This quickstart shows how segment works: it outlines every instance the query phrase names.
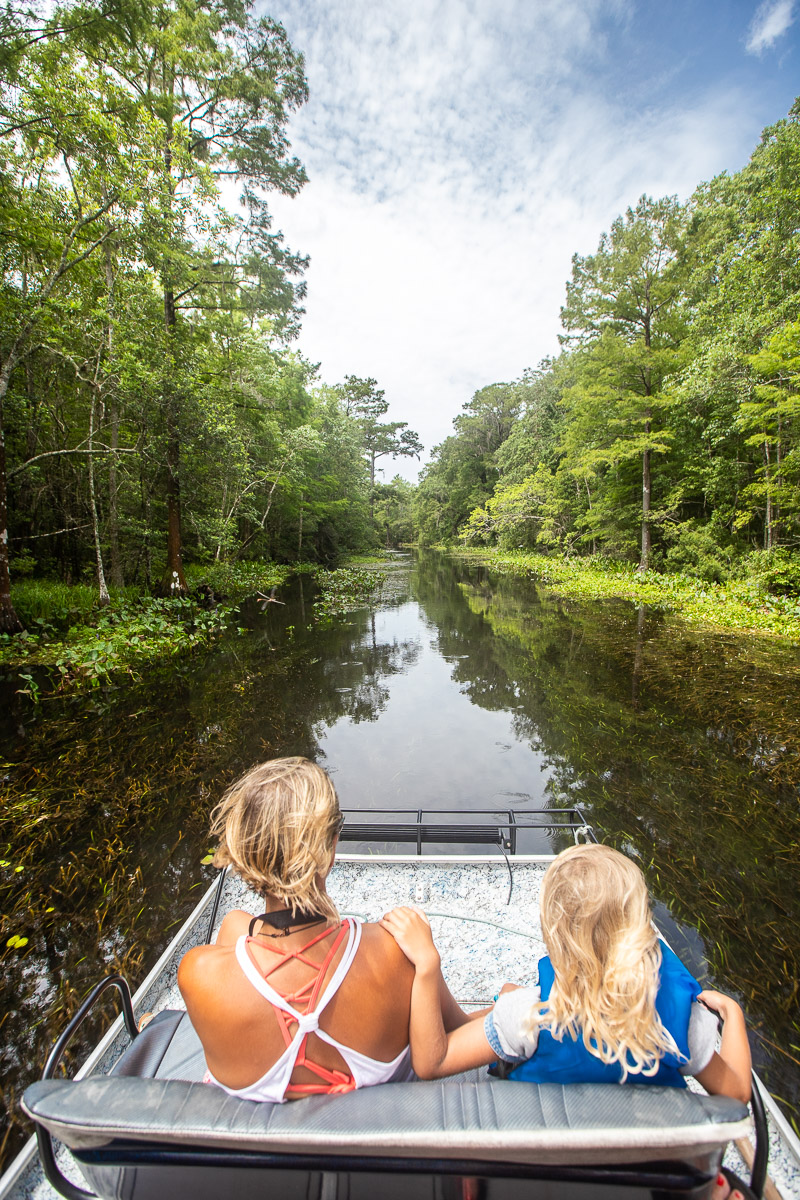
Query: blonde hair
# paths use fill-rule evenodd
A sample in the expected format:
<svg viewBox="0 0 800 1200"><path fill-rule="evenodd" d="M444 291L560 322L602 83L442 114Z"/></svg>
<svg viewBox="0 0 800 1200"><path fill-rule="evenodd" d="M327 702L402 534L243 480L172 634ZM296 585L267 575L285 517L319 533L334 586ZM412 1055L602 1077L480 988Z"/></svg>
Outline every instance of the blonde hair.
<svg viewBox="0 0 800 1200"><path fill-rule="evenodd" d="M335 840L342 823L338 799L332 781L323 769L302 756L269 760L251 769L228 789L212 814L211 835L219 839L214 864L219 867L231 866L249 886L261 895L277 898L296 915L318 913L337 920L337 909L325 891L324 880L331 866Z"/></svg>
<svg viewBox="0 0 800 1200"><path fill-rule="evenodd" d="M623 1083L628 1074L655 1075L664 1052L676 1049L655 1008L662 952L653 926L648 890L641 870L624 855L602 844L572 846L557 857L544 875L541 897L542 932L555 975L548 1001L535 1004L530 1015L530 1028L546 1023L559 1041L566 1032L575 1040L581 1035L586 1049L605 1064L620 1063Z"/></svg>

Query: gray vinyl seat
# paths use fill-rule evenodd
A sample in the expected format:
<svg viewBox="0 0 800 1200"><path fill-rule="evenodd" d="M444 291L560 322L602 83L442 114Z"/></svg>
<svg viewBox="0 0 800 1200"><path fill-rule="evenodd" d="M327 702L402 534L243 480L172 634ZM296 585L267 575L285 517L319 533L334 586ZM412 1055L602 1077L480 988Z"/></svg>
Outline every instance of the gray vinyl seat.
<svg viewBox="0 0 800 1200"><path fill-rule="evenodd" d="M714 1180L726 1144L751 1130L747 1106L725 1097L706 1097L681 1089L634 1085L538 1085L495 1080L480 1072L442 1081L386 1084L336 1097L317 1096L277 1106L240 1100L201 1082L205 1066L199 1043L185 1014L161 1014L134 1042L110 1076L42 1081L28 1088L22 1101L25 1112L71 1150L97 1194L136 1200L171 1200L187 1194L194 1200L219 1196L312 1196L311 1177L403 1169L407 1190L397 1195L427 1194L408 1190L411 1175L434 1177L458 1171L485 1175L560 1178L558 1170L610 1178L616 1189L625 1185L625 1164L631 1164L629 1185L660 1174L674 1181L682 1169L687 1183L671 1193L662 1179L661 1194L703 1195L702 1183ZM379 1188L384 1200L395 1194L390 1183ZM362 1194L348 1184L347 1196ZM495 1189L490 1195L519 1194Z"/></svg>

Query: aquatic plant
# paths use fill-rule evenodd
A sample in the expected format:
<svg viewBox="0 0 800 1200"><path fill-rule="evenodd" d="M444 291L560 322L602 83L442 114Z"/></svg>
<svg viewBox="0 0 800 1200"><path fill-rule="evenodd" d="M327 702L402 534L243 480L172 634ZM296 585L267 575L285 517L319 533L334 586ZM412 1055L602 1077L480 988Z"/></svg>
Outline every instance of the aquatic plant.
<svg viewBox="0 0 800 1200"><path fill-rule="evenodd" d="M386 572L374 567L360 566L349 566L326 572L321 571L316 575L320 594L314 604L315 614L318 618L325 618L340 614L362 606L368 600L383 586L387 578Z"/></svg>

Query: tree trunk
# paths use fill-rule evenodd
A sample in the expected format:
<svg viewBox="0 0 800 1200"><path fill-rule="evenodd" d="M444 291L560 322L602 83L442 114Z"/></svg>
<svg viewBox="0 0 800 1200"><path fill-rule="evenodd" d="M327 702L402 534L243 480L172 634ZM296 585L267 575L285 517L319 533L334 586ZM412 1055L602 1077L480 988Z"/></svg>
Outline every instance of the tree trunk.
<svg viewBox="0 0 800 1200"><path fill-rule="evenodd" d="M111 433L111 453L109 465L109 527L111 578L112 585L117 588L122 588L124 584L119 545L119 531L117 497L118 488L116 451L119 445L119 405L117 395L112 395L109 402ZM114 304L114 278L111 242L106 241L104 248L106 287L108 302L108 314L106 336L107 363L110 368L114 350L113 308Z"/></svg>
<svg viewBox="0 0 800 1200"><path fill-rule="evenodd" d="M0 632L9 633L21 632L24 628L13 607L11 600L9 561L9 541L8 526L6 461L3 425L3 403L14 365L16 365L10 355L0 374Z"/></svg>
<svg viewBox="0 0 800 1200"><path fill-rule="evenodd" d="M165 572L158 590L160 594L167 596L187 595L188 591L183 569L179 471L180 465L180 444L176 408L177 398L175 390L176 363L174 342L176 325L176 313L174 288L171 276L169 257L164 260L163 277L164 312L168 373L167 394L164 399L167 428L167 496L168 521L167 556ZM171 215L173 193L173 183L171 173L171 129L168 125L166 144L164 150L164 180L166 205ZM174 83L174 79L170 85L170 94Z"/></svg>
<svg viewBox="0 0 800 1200"><path fill-rule="evenodd" d="M374 525L374 488L375 470L376 456L374 452L370 455L370 523Z"/></svg>
<svg viewBox="0 0 800 1200"><path fill-rule="evenodd" d="M119 527L117 497L118 488L116 455L112 453L118 449L119 441L119 410L117 397L113 397L110 403L111 445L112 452L109 462L109 525L111 576L112 586L122 589L124 583L119 544Z"/></svg>
<svg viewBox="0 0 800 1200"><path fill-rule="evenodd" d="M650 513L651 509L651 468L650 451L649 447L643 451L642 464L642 508L641 553L638 571L644 571L649 568L651 549ZM645 394L648 406L645 410L645 434L648 439L651 432L652 411L649 405L652 393L651 372L649 365L645 369ZM649 353L651 345L651 318L649 285L647 286L646 295L648 307L645 320L644 331L645 345Z"/></svg>
<svg viewBox="0 0 800 1200"><path fill-rule="evenodd" d="M764 447L766 497L765 529L764 546L766 550L771 550L773 546L773 516L772 485L770 469L770 460L769 443L765 438Z"/></svg>
<svg viewBox="0 0 800 1200"><path fill-rule="evenodd" d="M179 470L180 464L180 443L174 406L175 398L173 394L165 398L168 437L167 442L167 500L168 518L167 561L164 575L159 588L159 593L166 596L187 595L188 591L183 568ZM176 321L174 294L172 287L166 284L164 291L165 323L170 361L174 368L174 355L172 343ZM174 374L169 386L172 393L174 381Z"/></svg>
<svg viewBox="0 0 800 1200"><path fill-rule="evenodd" d="M94 539L99 602L102 607L110 604L110 598L107 587L104 573L95 490L94 473L93 443L96 403L96 398L93 390L90 401L90 416L88 446L88 475L93 535Z"/></svg>
<svg viewBox="0 0 800 1200"><path fill-rule="evenodd" d="M592 503L591 494L587 477L584 476L585 485L589 510L591 513L592 509ZM597 549L596 537L593 531L592 538L592 555L596 555Z"/></svg>
<svg viewBox="0 0 800 1200"><path fill-rule="evenodd" d="M651 477L650 452L647 448L643 453L642 482L642 502L643 506L641 536L641 555L638 570L643 571L649 568L651 549L651 533L650 522L651 500ZM650 433L650 424L648 420L645 432Z"/></svg>

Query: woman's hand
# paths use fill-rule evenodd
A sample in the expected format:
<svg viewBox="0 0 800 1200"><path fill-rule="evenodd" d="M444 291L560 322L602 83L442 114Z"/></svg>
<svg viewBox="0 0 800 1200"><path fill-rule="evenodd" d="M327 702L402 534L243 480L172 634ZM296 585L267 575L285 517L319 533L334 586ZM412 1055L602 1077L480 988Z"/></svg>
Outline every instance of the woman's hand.
<svg viewBox="0 0 800 1200"><path fill-rule="evenodd" d="M413 906L399 906L384 915L379 924L393 936L403 952L415 967L418 973L438 973L440 966L440 957L434 943L428 919L422 910Z"/></svg>

